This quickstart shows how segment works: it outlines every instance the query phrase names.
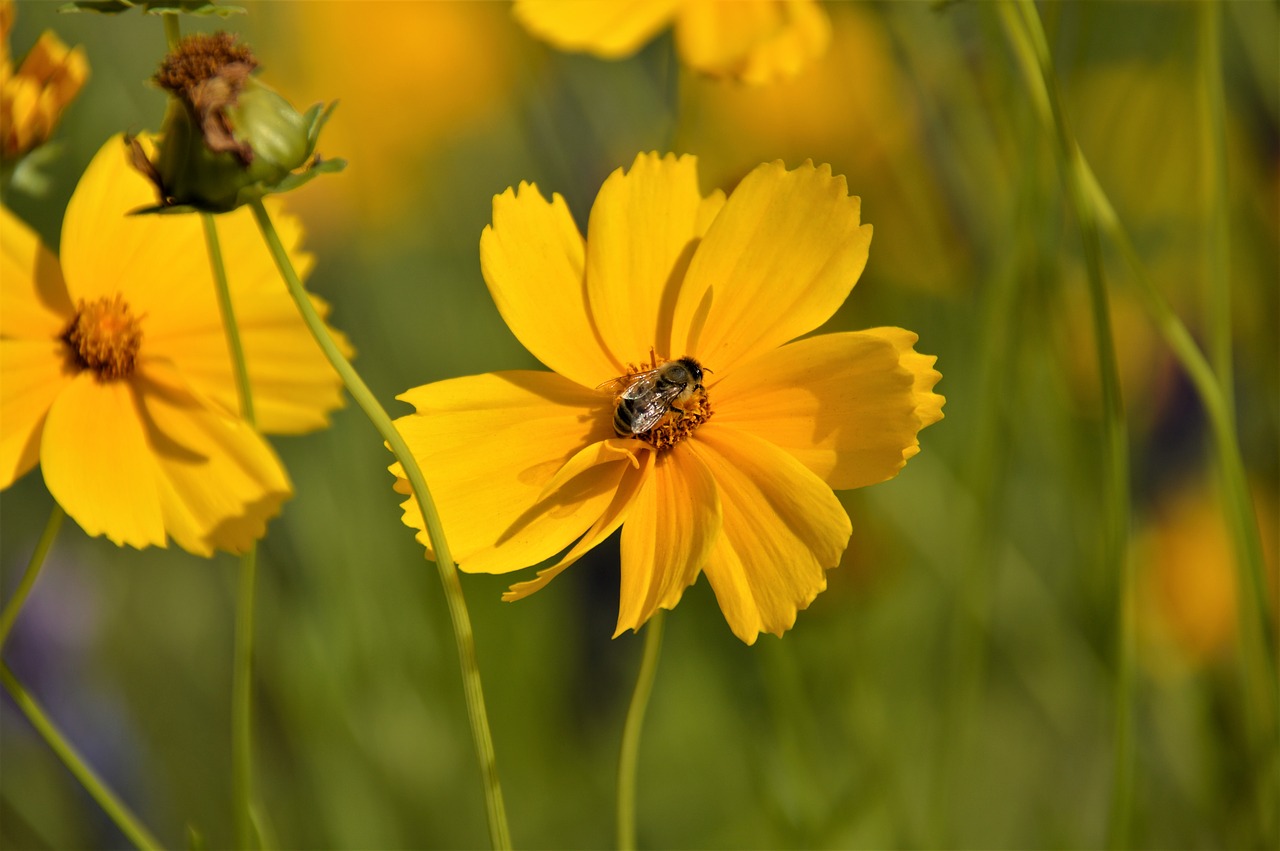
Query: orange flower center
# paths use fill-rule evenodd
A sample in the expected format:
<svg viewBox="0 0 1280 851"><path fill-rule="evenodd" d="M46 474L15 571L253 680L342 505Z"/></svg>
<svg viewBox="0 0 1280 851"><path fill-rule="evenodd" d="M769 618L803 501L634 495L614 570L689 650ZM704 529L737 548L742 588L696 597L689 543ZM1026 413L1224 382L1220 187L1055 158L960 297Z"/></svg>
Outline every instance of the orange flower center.
<svg viewBox="0 0 1280 851"><path fill-rule="evenodd" d="M661 451L671 447L687 438L706 420L710 418L713 412L704 388L698 388L682 408L673 406L656 426L649 431L636 437Z"/></svg>
<svg viewBox="0 0 1280 851"><path fill-rule="evenodd" d="M91 302L80 299L76 315L61 338L66 343L78 368L93 370L101 381L116 380L129 377L133 372L142 337L139 319L134 316L121 296L117 294L113 297L102 297Z"/></svg>

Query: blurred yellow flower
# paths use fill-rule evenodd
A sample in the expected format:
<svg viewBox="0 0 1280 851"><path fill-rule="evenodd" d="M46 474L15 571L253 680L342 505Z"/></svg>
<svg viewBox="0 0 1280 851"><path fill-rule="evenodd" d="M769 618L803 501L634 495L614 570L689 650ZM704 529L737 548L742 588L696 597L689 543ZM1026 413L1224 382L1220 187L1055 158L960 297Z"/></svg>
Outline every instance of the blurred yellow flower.
<svg viewBox="0 0 1280 851"><path fill-rule="evenodd" d="M49 139L67 105L74 99L89 76L89 66L83 50L79 47L68 49L52 31L44 31L15 73L8 47L14 16L14 6L11 0L0 0L0 79L0 160L11 163Z"/></svg>
<svg viewBox="0 0 1280 851"><path fill-rule="evenodd" d="M1159 673L1173 672L1188 664L1193 667L1210 665L1229 655L1235 647L1238 629L1238 599L1235 550L1214 487L1199 481L1180 486L1161 498L1137 545L1136 557L1141 568L1141 630L1151 651L1144 659ZM1256 515L1262 536L1271 600L1275 601L1277 570L1277 505L1274 497L1258 490L1254 494Z"/></svg>
<svg viewBox="0 0 1280 851"><path fill-rule="evenodd" d="M781 162L759 166L731 194L700 195L695 158L646 154L609 176L594 203L584 242L562 197L547 200L527 182L494 198L493 222L481 237L482 272L502 316L527 349L555 372L512 371L448 380L410 390L401 397L417 410L396 422L426 473L453 551L466 572L507 573L568 552L535 579L512 586L505 599L520 599L541 587L621 526L621 601L616 633L640 627L658 607L670 608L704 571L736 636L751 644L761 632L781 634L826 585L825 570L838 564L852 530L833 489L858 487L891 478L918 449L917 431L942 417L933 358L914 352L915 334L894 327L825 335L789 343L824 323L844 302L866 263L872 228L860 223L860 202L827 166L786 170ZM682 358L694 358L703 370L703 390L682 394L656 428L638 438L615 431L616 396L600 386L645 367ZM404 503L406 523L420 529L421 516L412 497ZM401 469L393 464L397 491L409 493Z"/></svg>
<svg viewBox="0 0 1280 851"><path fill-rule="evenodd" d="M6 488L39 462L50 493L90 535L104 534L118 544L165 546L169 535L188 551L207 556L216 548L240 552L257 538L291 492L286 474L264 438L233 414L239 405L201 225L196 216L128 216L128 211L153 201L151 185L127 163L125 143L117 135L99 151L77 186L63 220L61 258L56 260L31 230L5 208L0 231L0 486ZM341 403L339 382L305 329L246 210L218 218L217 225L253 386L258 424L267 432L304 432L326 424L327 412ZM296 221L269 204L295 263L305 270L311 258L299 250L301 231Z"/></svg>
<svg viewBox="0 0 1280 851"><path fill-rule="evenodd" d="M515 0L514 15L532 34L562 50L589 52L603 58L621 58L635 53L662 28L674 23L677 52L684 63L703 74L757 84L793 77L826 50L830 37L830 22L825 12L811 0L613 0Z"/></svg>

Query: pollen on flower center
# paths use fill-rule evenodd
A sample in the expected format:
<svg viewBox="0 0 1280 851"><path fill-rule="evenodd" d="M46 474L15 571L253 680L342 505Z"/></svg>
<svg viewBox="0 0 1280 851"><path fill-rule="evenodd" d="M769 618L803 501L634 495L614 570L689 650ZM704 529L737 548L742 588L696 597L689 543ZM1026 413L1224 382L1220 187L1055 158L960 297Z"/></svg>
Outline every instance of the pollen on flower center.
<svg viewBox="0 0 1280 851"><path fill-rule="evenodd" d="M80 299L76 315L61 338L66 344L78 368L93 370L101 382L129 377L133 373L142 338L141 324L120 295L111 297L102 297L90 302Z"/></svg>
<svg viewBox="0 0 1280 851"><path fill-rule="evenodd" d="M700 387L691 396L682 408L674 406L666 413L661 421L649 431L636 436L661 451L671 447L687 438L704 422L711 417L713 412L705 389Z"/></svg>
<svg viewBox="0 0 1280 851"><path fill-rule="evenodd" d="M614 393L614 428L618 436L640 439L661 452L688 437L713 414L703 382L705 368L696 360L687 356L673 360L660 362L651 349L648 366L631 364L628 373L601 386Z"/></svg>

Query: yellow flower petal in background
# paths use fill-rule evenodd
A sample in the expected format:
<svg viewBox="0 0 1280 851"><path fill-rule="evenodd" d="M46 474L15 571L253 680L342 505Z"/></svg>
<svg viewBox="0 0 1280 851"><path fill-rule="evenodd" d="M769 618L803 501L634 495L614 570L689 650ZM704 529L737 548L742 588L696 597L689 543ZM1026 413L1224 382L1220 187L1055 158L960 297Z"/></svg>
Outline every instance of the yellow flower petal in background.
<svg viewBox="0 0 1280 851"><path fill-rule="evenodd" d="M516 0L513 10L516 19L534 35L562 50L590 52L603 58L621 58L634 53L670 22L681 0L613 0L607 3L596 0Z"/></svg>
<svg viewBox="0 0 1280 851"><path fill-rule="evenodd" d="M723 514L723 532L703 569L734 635L751 645L762 631L780 635L794 624L797 612L806 607L826 586L825 570L837 565L853 531L848 516L829 486L788 454L753 434L726 427L716 428L713 420L687 445L715 476Z"/></svg>
<svg viewBox="0 0 1280 851"><path fill-rule="evenodd" d="M918 450L917 431L941 418L942 397L931 391L941 375L932 368L935 358L917 354L912 348L917 335L902 329L884 328L857 332L823 335L791 343L746 364L715 384L716 426L731 426L767 437L770 442L788 451L835 489L862 487L893 477Z"/></svg>
<svg viewBox="0 0 1280 851"><path fill-rule="evenodd" d="M828 167L815 168L810 162L790 172L780 161L757 167L736 187L704 237L691 263L675 309L672 351L690 353L719 373L728 373L738 362L763 353L816 328L833 315L848 295L867 262L872 226L860 224L860 198L849 195L844 176L833 176Z"/></svg>
<svg viewBox="0 0 1280 851"><path fill-rule="evenodd" d="M557 554L585 532L607 506L626 462L592 468L550 499L539 501L549 481L583 446L612 436L606 399L555 374L531 372L506 372L444 381L411 390L398 397L415 406L417 413L397 419L397 426L418 457L439 510L453 556L461 568L473 572L502 573L532 565ZM421 531L421 514L412 495L403 503L405 523ZM409 491L398 464L392 466L402 494ZM418 537L426 545L425 533Z"/></svg>
<svg viewBox="0 0 1280 851"><path fill-rule="evenodd" d="M694 582L721 534L721 505L717 481L706 467L687 447L677 446L658 456L653 474L636 497L623 528L621 544L621 581L619 613L615 637L628 629L637 630L658 608L673 609L685 589Z"/></svg>
<svg viewBox="0 0 1280 851"><path fill-rule="evenodd" d="M674 18L677 49L682 62L700 73L759 84L793 76L824 52L830 39L830 23L824 11L812 0L613 0L516 0L514 16L531 34L561 50L590 53L609 60L630 56Z"/></svg>
<svg viewBox="0 0 1280 851"><path fill-rule="evenodd" d="M677 47L682 60L691 67L707 75L729 77L753 84L762 84L793 77L826 51L831 35L831 25L826 13L811 0L739 0L728 4L719 0L686 0L679 9L676 32Z"/></svg>
<svg viewBox="0 0 1280 851"><path fill-rule="evenodd" d="M493 223L484 229L480 242L481 268L496 306L513 333L530 352L548 367L584 386L593 387L625 371L625 362L614 359L604 346L587 308L584 278L585 250L582 238L562 197L556 194L548 203L533 184L522 183L517 191L509 189L493 199Z"/></svg>
<svg viewBox="0 0 1280 851"><path fill-rule="evenodd" d="M147 317L148 354L169 359L195 388L232 410L238 410L238 397L203 229L197 215L126 215L129 211L154 204L154 189L129 163L122 138L113 136L92 160L69 202L63 226L61 259L72 298L88 299L127 291L132 310ZM307 330L280 278L249 210L243 209L214 218L249 370L259 429L269 433L302 433L326 426L329 412L342 404L340 381ZM268 198L265 202L285 246L301 276L312 266L312 257L301 249L302 231L296 218L282 213L278 199ZM332 332L347 355L352 351L340 332ZM312 297L323 315L328 309L322 300Z"/></svg>
<svg viewBox="0 0 1280 851"><path fill-rule="evenodd" d="M8 26L0 35L6 46L3 74L0 78L0 159L10 164L49 139L66 108L79 92L89 75L89 66L83 50L78 47L70 49L50 30L41 35L16 72L12 72L7 52ZM7 7L6 15L12 20L12 7Z"/></svg>
<svg viewBox="0 0 1280 851"><path fill-rule="evenodd" d="M64 331L74 311L57 259L43 245L33 230L11 213L7 207L0 206L0 283L0 301L5 307L0 313L0 335L6 338L20 335L25 332L52 338Z"/></svg>
<svg viewBox="0 0 1280 851"><path fill-rule="evenodd" d="M702 235L723 204L723 195L717 192L705 200L699 191L695 158L644 154L637 156L629 172L619 169L604 182L593 206L588 224L587 257L587 292L592 318L618 363L645 362L652 347L665 356L680 356L670 350L671 318L686 268ZM649 228L635 229L634 221L652 222ZM614 376L605 374L595 384Z"/></svg>

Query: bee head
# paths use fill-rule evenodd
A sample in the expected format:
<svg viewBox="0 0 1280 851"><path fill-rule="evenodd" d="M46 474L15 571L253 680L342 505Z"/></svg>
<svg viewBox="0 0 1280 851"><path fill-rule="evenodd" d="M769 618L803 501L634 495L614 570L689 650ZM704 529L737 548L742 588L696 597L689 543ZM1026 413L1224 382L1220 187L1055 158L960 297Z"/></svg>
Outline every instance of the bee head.
<svg viewBox="0 0 1280 851"><path fill-rule="evenodd" d="M686 356L679 359L674 363L680 364L688 372L690 380L690 384L695 387L700 387L702 384L704 369L699 362L690 357Z"/></svg>

